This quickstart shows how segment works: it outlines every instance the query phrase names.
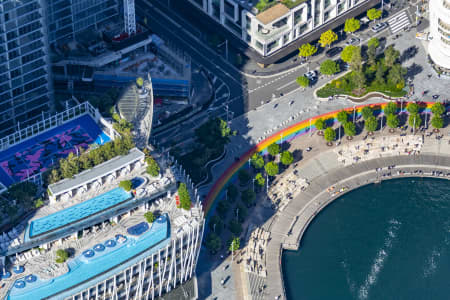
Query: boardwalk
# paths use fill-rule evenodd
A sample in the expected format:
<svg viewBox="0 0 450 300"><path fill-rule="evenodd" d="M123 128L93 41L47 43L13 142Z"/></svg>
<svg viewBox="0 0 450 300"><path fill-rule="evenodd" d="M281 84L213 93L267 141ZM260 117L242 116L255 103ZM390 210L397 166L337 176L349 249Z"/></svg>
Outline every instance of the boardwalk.
<svg viewBox="0 0 450 300"><path fill-rule="evenodd" d="M321 153L310 159L297 168L300 173L312 183L308 188L287 204L283 211L276 214L274 222L270 229L272 239L267 246L267 295L266 299L275 299L278 295L281 299L285 299L282 277L281 262L282 249L297 249L304 231L310 222L319 211L334 199L353 189L369 183L390 178L410 176L421 176L413 171L423 170L422 176L434 176L433 171L442 171L445 175L450 172L450 147L447 139L443 140L427 139L423 147L420 155L399 156L383 157L361 162L345 167L338 163L337 154L330 150ZM333 196L326 190L334 186L333 191L345 190ZM398 175L399 170L406 171L405 175ZM387 166L396 165L394 169L388 170ZM381 171L375 171L381 167Z"/></svg>

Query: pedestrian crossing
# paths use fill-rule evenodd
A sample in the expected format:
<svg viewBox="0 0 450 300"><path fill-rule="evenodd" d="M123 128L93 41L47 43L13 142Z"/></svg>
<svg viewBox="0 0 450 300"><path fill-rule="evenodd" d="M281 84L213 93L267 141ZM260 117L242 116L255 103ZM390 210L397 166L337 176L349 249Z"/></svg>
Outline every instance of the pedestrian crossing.
<svg viewBox="0 0 450 300"><path fill-rule="evenodd" d="M407 11L402 11L402 12L394 16L387 21L388 24L393 34L397 33L398 32L411 24L408 16L406 12Z"/></svg>

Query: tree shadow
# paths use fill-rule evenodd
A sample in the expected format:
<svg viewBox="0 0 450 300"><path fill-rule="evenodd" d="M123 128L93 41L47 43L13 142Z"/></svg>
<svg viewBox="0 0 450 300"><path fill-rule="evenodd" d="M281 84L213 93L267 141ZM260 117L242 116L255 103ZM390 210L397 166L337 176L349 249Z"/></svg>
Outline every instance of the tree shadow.
<svg viewBox="0 0 450 300"><path fill-rule="evenodd" d="M414 62L411 66L407 67L406 79L407 78L413 80L414 80L415 76L419 74L423 71L423 67L422 66L415 63Z"/></svg>
<svg viewBox="0 0 450 300"><path fill-rule="evenodd" d="M415 57L418 52L418 47L414 45L414 46L409 47L402 52L399 58L400 63L403 63Z"/></svg>

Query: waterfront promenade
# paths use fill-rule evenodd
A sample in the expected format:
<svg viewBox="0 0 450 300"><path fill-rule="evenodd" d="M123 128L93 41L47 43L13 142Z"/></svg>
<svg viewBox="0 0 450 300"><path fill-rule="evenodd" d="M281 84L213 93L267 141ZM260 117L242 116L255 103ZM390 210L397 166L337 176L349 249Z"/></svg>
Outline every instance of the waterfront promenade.
<svg viewBox="0 0 450 300"><path fill-rule="evenodd" d="M308 187L297 195L273 216L273 220L270 227L271 239L267 246L267 277L266 299L285 299L281 265L281 257L283 249L297 250L300 245L301 238L307 227L316 214L328 204L345 193L361 186L372 183L394 178L427 176L450 179L447 175L450 171L450 148L447 130L443 139L426 138L421 148L420 154L412 155L392 155L375 158L358 162L344 166L338 159L338 147L325 148L308 158L299 162L295 170L310 183ZM295 168L290 168L281 177L288 175ZM388 166L396 167L388 169Z"/></svg>

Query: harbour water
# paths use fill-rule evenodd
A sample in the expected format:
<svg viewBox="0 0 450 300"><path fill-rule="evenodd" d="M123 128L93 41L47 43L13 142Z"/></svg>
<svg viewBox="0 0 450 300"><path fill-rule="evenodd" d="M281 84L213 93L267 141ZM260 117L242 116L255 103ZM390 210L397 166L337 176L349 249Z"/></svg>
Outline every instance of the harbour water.
<svg viewBox="0 0 450 300"><path fill-rule="evenodd" d="M285 286L288 299L341 299L356 299L360 300L383 299L434 299L449 299L450 291L450 182L442 179L411 178L386 181L379 184L366 186L351 192L336 200L316 216L305 233L301 242L299 251L284 251L282 260Z"/></svg>

